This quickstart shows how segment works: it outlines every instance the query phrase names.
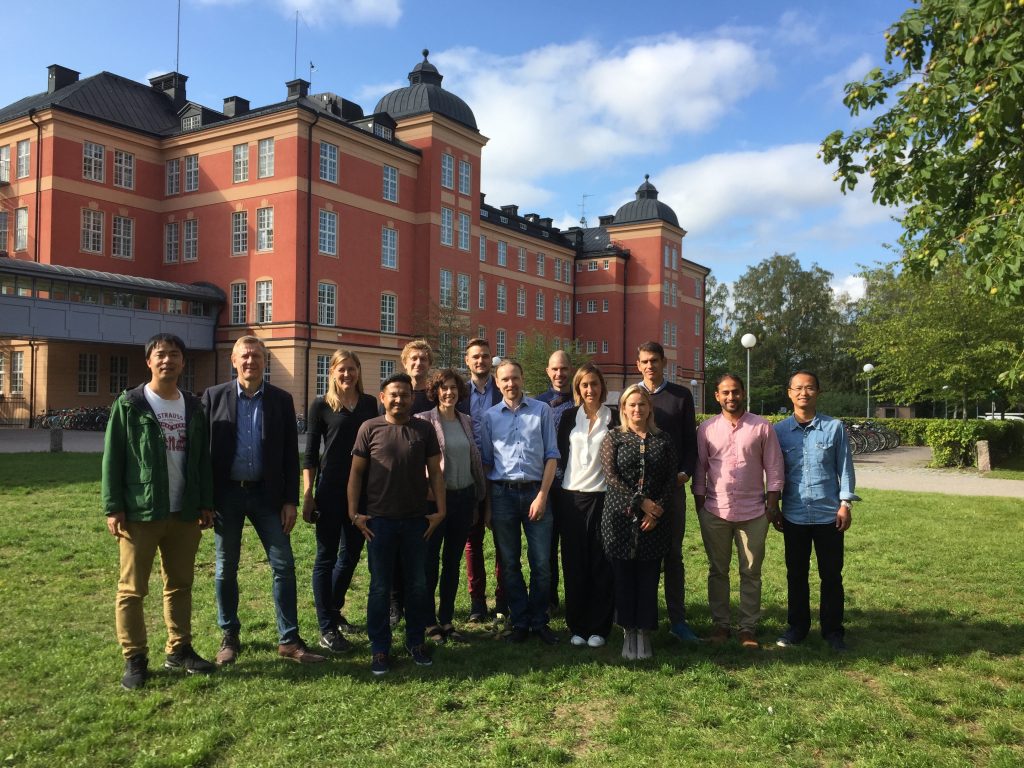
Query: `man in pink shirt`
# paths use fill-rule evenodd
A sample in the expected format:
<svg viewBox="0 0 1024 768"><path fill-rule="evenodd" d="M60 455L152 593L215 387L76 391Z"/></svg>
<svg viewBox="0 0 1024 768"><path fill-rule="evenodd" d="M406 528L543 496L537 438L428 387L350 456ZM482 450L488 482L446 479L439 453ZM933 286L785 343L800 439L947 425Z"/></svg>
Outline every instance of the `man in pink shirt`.
<svg viewBox="0 0 1024 768"><path fill-rule="evenodd" d="M710 610L714 626L710 639L713 643L722 643L730 637L730 570L733 542L738 554L740 579L739 640L744 648L758 649L756 630L761 614L761 570L769 525L778 508L780 495L784 482L784 462L778 439L767 419L745 412L746 395L743 381L735 374L725 374L717 381L715 397L723 413L704 422L697 432L698 460L692 486L705 549L709 560L708 593Z"/></svg>

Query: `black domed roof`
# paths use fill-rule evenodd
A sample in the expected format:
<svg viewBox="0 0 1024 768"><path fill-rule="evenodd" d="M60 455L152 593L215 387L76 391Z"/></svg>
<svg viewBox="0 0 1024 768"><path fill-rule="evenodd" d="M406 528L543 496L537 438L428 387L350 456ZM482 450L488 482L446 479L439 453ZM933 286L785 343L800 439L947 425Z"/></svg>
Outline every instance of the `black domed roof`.
<svg viewBox="0 0 1024 768"><path fill-rule="evenodd" d="M649 181L649 175L645 174L644 181L637 190L635 200L625 204L618 209L614 217L614 224L622 224L654 220L661 220L679 228L677 216L670 206L658 200L658 191Z"/></svg>
<svg viewBox="0 0 1024 768"><path fill-rule="evenodd" d="M441 87L443 77L434 65L428 61L429 50L423 49L423 62L418 63L408 75L410 85L393 91L384 96L375 107L374 113L387 112L395 119L429 113L437 113L463 124L476 131L477 125L472 111L462 99Z"/></svg>

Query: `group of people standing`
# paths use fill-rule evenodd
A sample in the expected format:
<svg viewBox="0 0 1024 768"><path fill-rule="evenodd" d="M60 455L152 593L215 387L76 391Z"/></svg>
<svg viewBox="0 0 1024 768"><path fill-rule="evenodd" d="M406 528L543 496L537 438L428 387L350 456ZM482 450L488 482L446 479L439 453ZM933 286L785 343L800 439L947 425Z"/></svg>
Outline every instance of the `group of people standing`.
<svg viewBox="0 0 1024 768"><path fill-rule="evenodd" d="M686 518L685 484L691 481L709 565L708 590L713 627L709 642L730 638L729 575L733 547L738 552L740 580L739 643L756 649L762 564L769 525L785 534L790 626L777 642L781 647L800 643L810 631L808 570L813 545L821 578L821 633L834 650L843 650L842 544L855 494L851 453L841 422L816 413L818 382L813 373L799 371L787 383L795 414L775 427L746 411L743 381L731 373L720 378L714 394L723 411L697 428L691 392L664 379L665 351L654 341L639 345L636 364L643 380L626 388L612 405L602 371L589 361L573 372L567 354L555 351L547 365L551 388L536 399L525 396L522 365L508 358L493 365L488 341L472 338L465 349L469 381L454 368L433 371L432 349L423 339L410 342L402 351L403 371L382 380L377 398L364 392L358 354L341 348L331 358L327 392L309 405L300 516L317 531L312 586L321 649L332 654L349 652L354 628L343 615L347 593L365 545L370 575L365 624L375 676L390 671L393 630L404 616L405 647L416 665L431 665L430 644L466 640L453 621L464 554L470 601L469 622L504 621L506 642L560 642L548 621L558 602L559 554L570 645L595 648L606 644L614 622L623 628L623 658L651 658L662 572L670 633L685 643L699 641L686 619L682 548ZM191 635L191 586L201 529L214 527L216 554L215 589L222 638L215 664L232 664L242 651L237 577L244 520L251 521L272 566L279 655L303 663L324 662L299 636L295 572L289 535L298 517L299 459L292 397L264 380L266 348L256 336L241 337L230 355L237 378L206 390L201 401L177 389L186 350L178 337L160 333L145 346L151 381L121 394L110 411L103 462L103 499L109 531L119 540L121 565L116 610L118 636L126 663L122 686L140 688L148 678L148 651L142 605L156 552L161 554L167 639L165 668L209 674L216 666L194 652ZM494 539L495 612L488 607L484 535L489 528ZM522 538L526 538L529 584L522 568Z"/></svg>

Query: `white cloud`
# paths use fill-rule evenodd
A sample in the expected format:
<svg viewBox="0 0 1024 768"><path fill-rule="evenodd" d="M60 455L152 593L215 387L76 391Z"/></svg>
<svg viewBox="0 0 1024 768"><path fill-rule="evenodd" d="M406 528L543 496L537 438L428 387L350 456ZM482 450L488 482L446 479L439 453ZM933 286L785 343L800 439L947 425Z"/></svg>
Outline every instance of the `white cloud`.
<svg viewBox="0 0 1024 768"><path fill-rule="evenodd" d="M836 278L829 284L834 294L838 296L845 295L852 300L858 300L864 297L866 289L866 281L861 275L848 275Z"/></svg>
<svg viewBox="0 0 1024 768"><path fill-rule="evenodd" d="M380 24L389 27L395 27L402 15L402 0L273 0L273 4L288 16L293 16L297 10L304 22L309 23L337 20L352 26ZM202 3L209 5L239 5L253 0L198 0Z"/></svg>
<svg viewBox="0 0 1024 768"><path fill-rule="evenodd" d="M623 158L668 148L678 135L707 133L769 76L772 70L753 46L728 38L689 39L672 36L634 42L612 52L590 40L538 48L516 56L498 57L470 48L449 50L430 56L445 76L445 86L471 105L479 126L490 139L482 187L497 199L513 199L511 193L522 184L537 186L538 178L584 169L610 168ZM539 206L543 198L518 199L522 202Z"/></svg>

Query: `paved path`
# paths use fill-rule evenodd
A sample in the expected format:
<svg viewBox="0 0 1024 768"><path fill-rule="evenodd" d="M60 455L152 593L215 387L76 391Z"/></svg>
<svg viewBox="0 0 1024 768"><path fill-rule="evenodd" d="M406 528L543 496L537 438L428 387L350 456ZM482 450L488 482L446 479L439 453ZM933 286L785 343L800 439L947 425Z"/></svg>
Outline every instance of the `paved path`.
<svg viewBox="0 0 1024 768"><path fill-rule="evenodd" d="M972 496L998 496L1024 499L1024 480L989 479L981 476L974 470L932 469L927 466L931 458L931 450L926 447L902 447L891 450L854 457L858 487L882 490L898 490ZM49 430L21 429L0 429L0 453L49 451L50 435ZM64 431L63 442L66 452L101 452L103 443L102 432ZM306 435L299 435L299 449L304 449Z"/></svg>

